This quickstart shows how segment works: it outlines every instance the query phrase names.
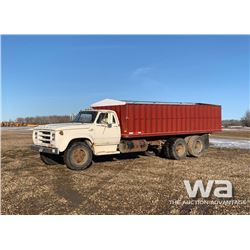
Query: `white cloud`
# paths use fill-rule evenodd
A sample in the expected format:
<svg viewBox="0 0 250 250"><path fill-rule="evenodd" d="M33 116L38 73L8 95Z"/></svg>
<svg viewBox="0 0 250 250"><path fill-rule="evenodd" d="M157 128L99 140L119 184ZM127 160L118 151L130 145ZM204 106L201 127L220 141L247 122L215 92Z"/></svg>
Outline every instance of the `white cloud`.
<svg viewBox="0 0 250 250"><path fill-rule="evenodd" d="M155 73L153 68L151 67L140 67L136 69L131 73L130 78L131 81L136 82L137 85L143 87L145 90L145 88L150 89L153 87L151 86L160 86L161 84L161 82L156 79L155 78L154 73Z"/></svg>
<svg viewBox="0 0 250 250"><path fill-rule="evenodd" d="M132 72L131 76L134 77L144 76L148 74L153 69L150 67L140 67L138 68Z"/></svg>

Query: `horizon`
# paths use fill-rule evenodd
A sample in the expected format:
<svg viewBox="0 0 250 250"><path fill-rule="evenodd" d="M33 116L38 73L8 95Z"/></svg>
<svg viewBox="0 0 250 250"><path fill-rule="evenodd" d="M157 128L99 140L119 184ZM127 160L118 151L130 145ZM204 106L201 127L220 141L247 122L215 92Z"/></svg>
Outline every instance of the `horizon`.
<svg viewBox="0 0 250 250"><path fill-rule="evenodd" d="M19 35L5 35L1 37L2 57L2 121L13 120L19 117L25 117L76 114L79 110L89 106L93 103L106 98L117 99L171 102L188 102L217 104L222 106L222 120L234 119L239 120L249 108L249 36L177 35L116 35L62 35L58 36L48 35Z"/></svg>

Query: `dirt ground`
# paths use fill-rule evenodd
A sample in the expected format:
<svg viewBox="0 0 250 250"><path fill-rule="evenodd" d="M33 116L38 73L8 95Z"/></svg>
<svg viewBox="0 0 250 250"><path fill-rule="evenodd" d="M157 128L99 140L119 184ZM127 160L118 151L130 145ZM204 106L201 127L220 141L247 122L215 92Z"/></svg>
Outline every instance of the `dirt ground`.
<svg viewBox="0 0 250 250"><path fill-rule="evenodd" d="M96 158L91 167L84 171L77 172L67 169L65 165L47 166L41 162L37 153L30 150L31 141L31 131L25 130L15 131L2 131L1 180L1 214L8 214L250 214L250 159L249 150L239 149L230 149L210 148L206 154L199 158L189 157L181 161L176 161L153 156L146 156L138 154L103 157ZM205 181L222 179L231 181L234 188L234 195L232 200L237 200L239 204L213 204L208 202L219 201L214 197L207 199L198 198L194 200L189 199L183 183L185 179L193 182L198 179ZM201 204L191 204L190 201L201 201ZM202 200L210 203L203 205Z"/></svg>

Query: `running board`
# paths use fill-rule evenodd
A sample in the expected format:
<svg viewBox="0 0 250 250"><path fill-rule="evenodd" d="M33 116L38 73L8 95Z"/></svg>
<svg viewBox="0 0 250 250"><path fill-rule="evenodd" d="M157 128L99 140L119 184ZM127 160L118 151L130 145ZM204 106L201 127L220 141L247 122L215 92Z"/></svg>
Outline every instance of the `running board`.
<svg viewBox="0 0 250 250"><path fill-rule="evenodd" d="M104 155L109 155L116 154L120 154L120 151L115 151L111 152L99 152L94 155L98 155L96 156Z"/></svg>

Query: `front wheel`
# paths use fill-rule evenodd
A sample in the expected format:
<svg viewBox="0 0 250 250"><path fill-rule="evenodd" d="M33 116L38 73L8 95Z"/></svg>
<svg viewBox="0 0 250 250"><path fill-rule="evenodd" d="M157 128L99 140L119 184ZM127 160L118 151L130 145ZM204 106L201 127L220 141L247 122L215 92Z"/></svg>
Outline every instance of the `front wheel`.
<svg viewBox="0 0 250 250"><path fill-rule="evenodd" d="M72 170L83 170L90 166L92 161L92 157L93 157L92 151L86 143L82 142L75 142L77 143L73 143L65 152L64 156L64 160L68 168Z"/></svg>

